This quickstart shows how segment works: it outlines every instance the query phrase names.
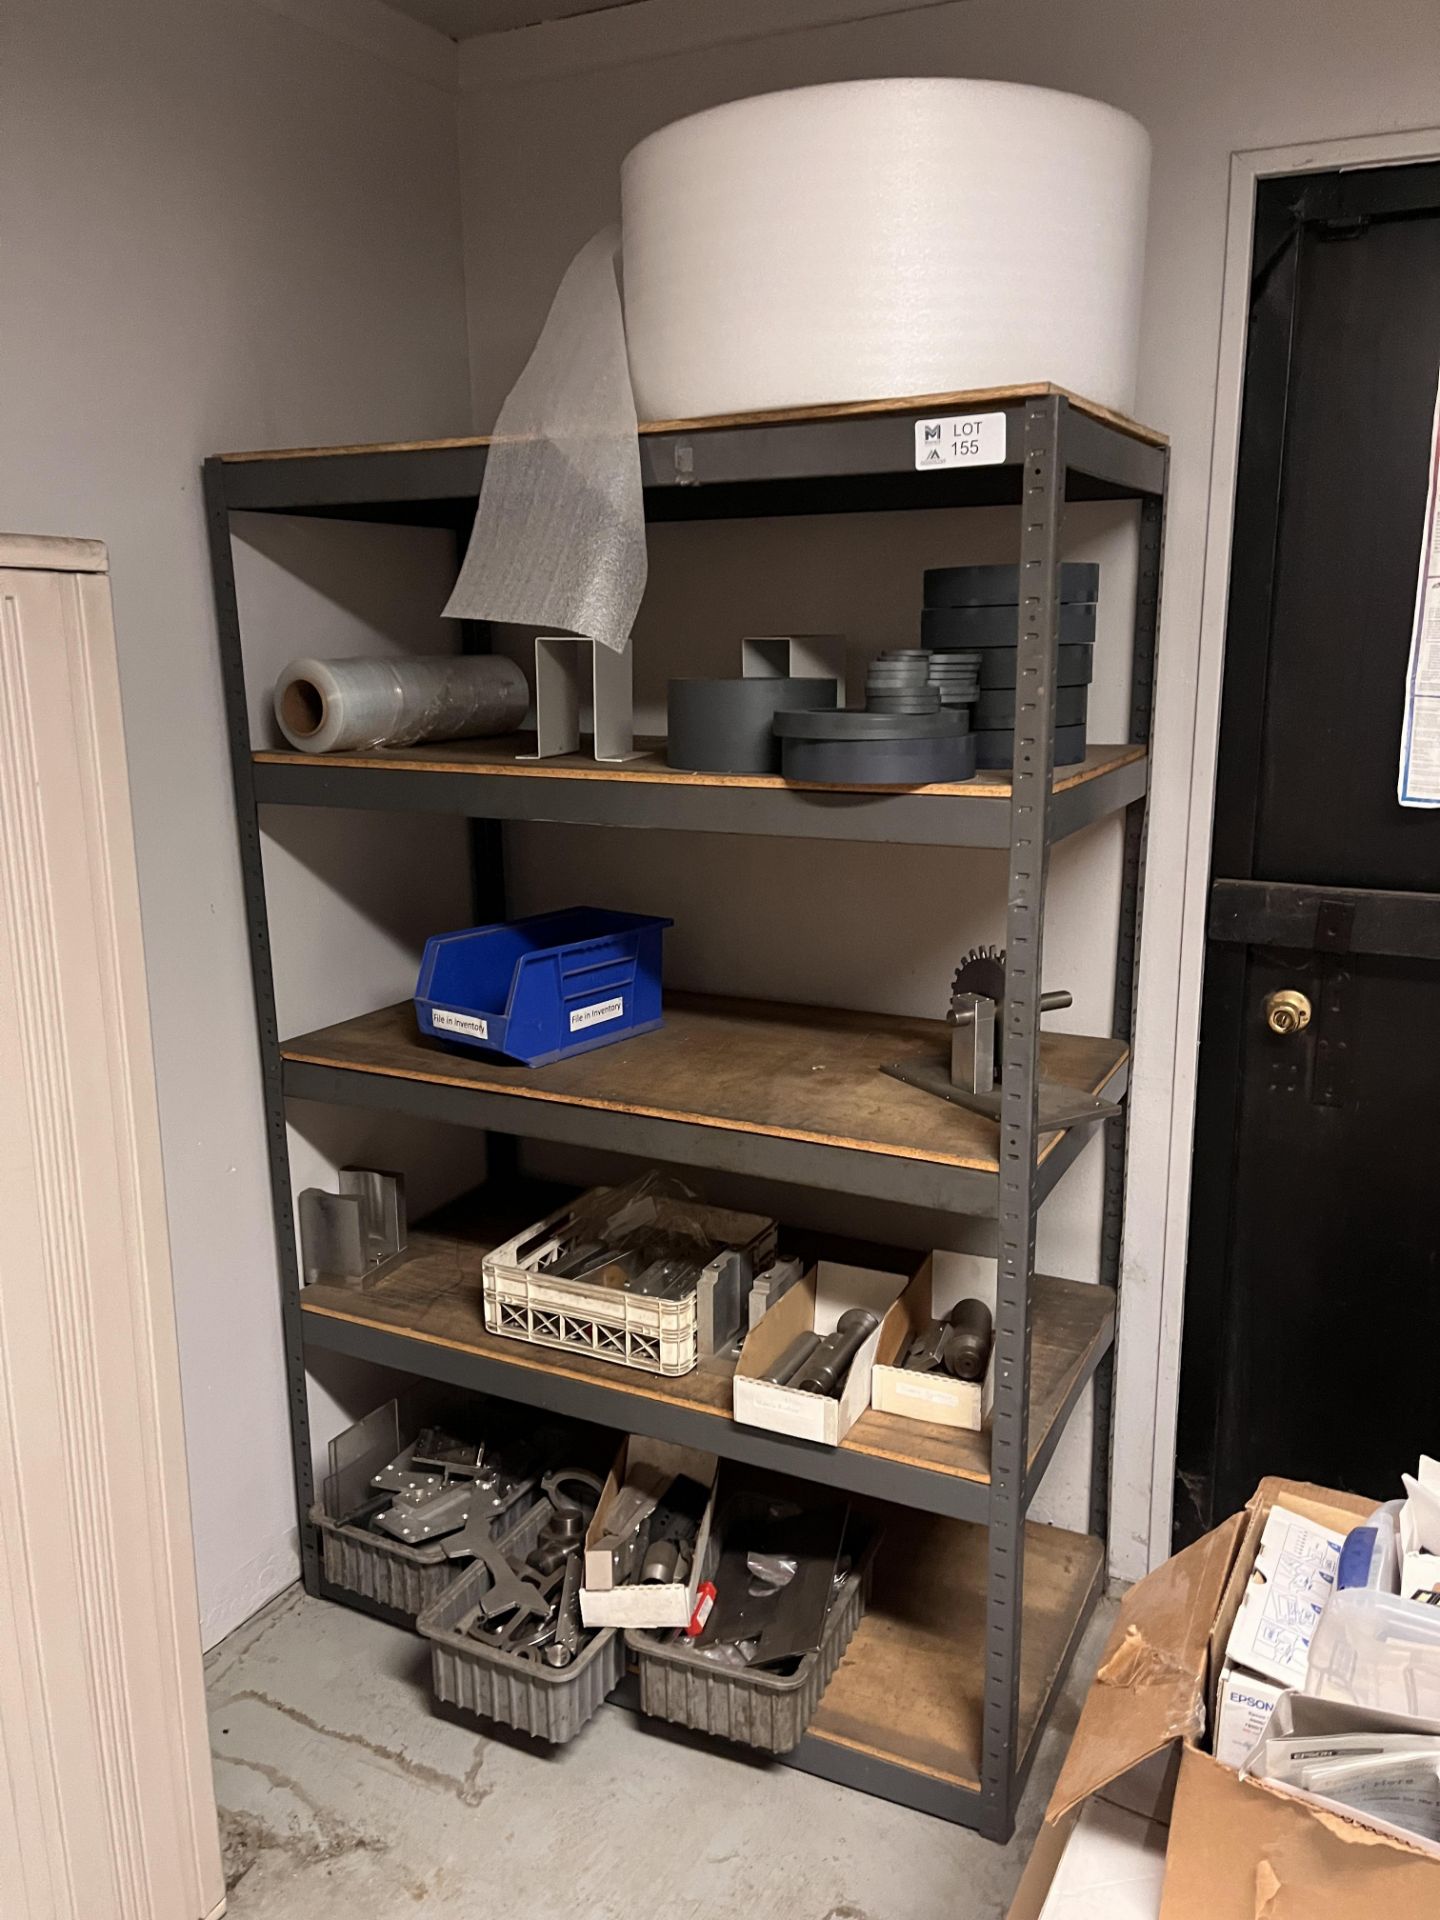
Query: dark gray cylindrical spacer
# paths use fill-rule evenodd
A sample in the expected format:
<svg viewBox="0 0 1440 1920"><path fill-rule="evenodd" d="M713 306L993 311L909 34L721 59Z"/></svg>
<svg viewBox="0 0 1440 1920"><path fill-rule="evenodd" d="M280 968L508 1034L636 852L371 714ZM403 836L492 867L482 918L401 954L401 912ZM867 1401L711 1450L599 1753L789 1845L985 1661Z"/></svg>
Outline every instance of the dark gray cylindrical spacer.
<svg viewBox="0 0 1440 1920"><path fill-rule="evenodd" d="M1009 729L1014 727L1016 713L1016 691L1012 688L981 693L973 709L973 724L977 730ZM1054 700L1054 723L1060 728L1085 724L1088 710L1088 686L1062 685L1056 688Z"/></svg>
<svg viewBox="0 0 1440 1920"><path fill-rule="evenodd" d="M1019 611L1015 605L967 607L924 607L921 616L921 640L927 648L981 651L996 647L1016 647L1019 635ZM1096 609L1094 603L1073 603L1060 606L1059 637L1061 644L1093 644L1096 636Z"/></svg>
<svg viewBox="0 0 1440 1920"><path fill-rule="evenodd" d="M1020 598L1018 563L926 569L924 576L924 603L929 606L974 606L1017 605ZM1099 563L1066 562L1060 566L1060 598L1063 603L1096 601L1099 589Z"/></svg>
<svg viewBox="0 0 1440 1920"><path fill-rule="evenodd" d="M784 738L783 743L783 774L788 781L858 787L896 786L905 787L962 782L973 777L976 765L973 733L965 732L937 738L855 739L848 740Z"/></svg>
<svg viewBox="0 0 1440 1920"><path fill-rule="evenodd" d="M982 768L995 769L1012 767L1014 758L1014 729L979 730L971 736L976 745L976 765ZM1086 726L1056 727L1054 739L1054 765L1058 767L1077 763L1085 758L1086 746Z"/></svg>
<svg viewBox="0 0 1440 1920"><path fill-rule="evenodd" d="M867 709L846 708L814 713L789 712L776 715L774 733L781 739L864 741L888 741L928 739L943 740L956 738L966 729L958 717L941 709L914 715L882 713Z"/></svg>
<svg viewBox="0 0 1440 1920"><path fill-rule="evenodd" d="M779 749L771 731L776 713L788 710L834 709L837 697L837 682L829 678L757 677L725 680L676 679L669 682L667 759L669 766L686 771L741 774L765 774L779 771Z"/></svg>
<svg viewBox="0 0 1440 1920"><path fill-rule="evenodd" d="M1018 668L1018 649L996 648L983 652L980 673L981 692L999 688L1016 688ZM1062 646L1057 649L1057 686L1088 685L1093 676L1095 648L1087 645Z"/></svg>

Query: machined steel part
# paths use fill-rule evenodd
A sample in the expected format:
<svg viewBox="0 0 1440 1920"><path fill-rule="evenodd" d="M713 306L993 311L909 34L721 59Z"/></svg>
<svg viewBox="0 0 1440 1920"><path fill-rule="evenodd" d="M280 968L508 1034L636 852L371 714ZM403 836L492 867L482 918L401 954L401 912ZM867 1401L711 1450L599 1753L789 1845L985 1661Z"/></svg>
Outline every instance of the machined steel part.
<svg viewBox="0 0 1440 1920"><path fill-rule="evenodd" d="M993 1336L993 1318L989 1305L977 1298L970 1297L960 1300L946 1317L939 1352L939 1363L952 1378L976 1383L984 1378Z"/></svg>
<svg viewBox="0 0 1440 1920"><path fill-rule="evenodd" d="M799 1335L759 1377L764 1382L779 1385L788 1385L813 1354L820 1343L820 1336L812 1330L807 1329Z"/></svg>
<svg viewBox="0 0 1440 1920"><path fill-rule="evenodd" d="M797 1390L825 1396L836 1395L847 1371L863 1343L880 1323L880 1316L869 1309L853 1308L841 1314L833 1332L821 1341L800 1373L791 1383Z"/></svg>

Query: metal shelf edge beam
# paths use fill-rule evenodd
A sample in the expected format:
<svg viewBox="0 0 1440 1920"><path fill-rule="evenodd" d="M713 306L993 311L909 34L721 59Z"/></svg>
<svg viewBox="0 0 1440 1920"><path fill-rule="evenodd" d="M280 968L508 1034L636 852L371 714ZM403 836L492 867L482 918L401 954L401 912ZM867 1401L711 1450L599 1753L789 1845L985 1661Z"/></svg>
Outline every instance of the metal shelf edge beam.
<svg viewBox="0 0 1440 1920"><path fill-rule="evenodd" d="M526 1368L495 1357L316 1312L301 1311L306 1348L321 1348L423 1376L463 1390L487 1393L552 1414L668 1441L766 1470L953 1519L983 1522L988 1514L990 1485L867 1455L851 1449L821 1447L639 1393L626 1386L577 1379L541 1368Z"/></svg>
<svg viewBox="0 0 1440 1920"><path fill-rule="evenodd" d="M936 414L934 404L892 413L781 421L641 434L639 444L643 487L650 492L775 484L803 486L809 481L915 476L914 422ZM486 445L469 444L218 461L226 506L232 511L335 512L350 506L371 512L384 503L413 513L429 507L445 525L478 496L487 456ZM1163 489L1165 450L1077 409L1070 409L1074 431L1066 450L1066 467L1137 498ZM976 404L974 412L1004 412L1007 423L1006 468L1021 467L1029 398ZM985 469L978 469L977 493L986 490Z"/></svg>
<svg viewBox="0 0 1440 1920"><path fill-rule="evenodd" d="M476 818L930 846L1008 847L1009 798L899 792L887 794L699 786L621 776L611 779L329 766L319 759L312 765L257 763L253 772L258 803L464 815ZM1058 792L1054 798L1055 837L1064 837L1126 807L1146 790L1147 762L1138 759Z"/></svg>
<svg viewBox="0 0 1440 1920"><path fill-rule="evenodd" d="M365 1071L286 1060L283 1064L286 1097L375 1110L671 1162L978 1217L995 1216L999 1183L995 1173L848 1147L833 1147L692 1121L671 1120ZM1040 1197L1048 1194L1091 1137L1094 1127L1076 1126L1064 1133L1039 1167L1037 1178ZM1129 1076L1123 1064L1106 1088L1107 1098L1121 1098Z"/></svg>

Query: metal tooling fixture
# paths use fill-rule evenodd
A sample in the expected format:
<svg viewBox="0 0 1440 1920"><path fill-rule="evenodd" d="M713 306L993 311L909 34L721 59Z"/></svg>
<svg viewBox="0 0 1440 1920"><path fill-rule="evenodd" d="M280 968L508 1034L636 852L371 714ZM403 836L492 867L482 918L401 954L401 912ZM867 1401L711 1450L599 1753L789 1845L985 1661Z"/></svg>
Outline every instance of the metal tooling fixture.
<svg viewBox="0 0 1440 1920"><path fill-rule="evenodd" d="M996 1119L1002 1115L1002 1087L996 1067L995 1044L997 1021L1002 1023L1006 992L1005 952L991 947L973 949L956 972L946 1021L952 1031L949 1057L898 1060L883 1070L896 1079ZM1039 1078L1036 1085L1040 1131L1054 1131L1085 1122L1114 1118L1120 1111L1118 1104L1076 1088ZM1072 994L1061 989L1039 995L1038 1012L1058 1010L1072 1005Z"/></svg>
<svg viewBox="0 0 1440 1920"><path fill-rule="evenodd" d="M582 637L541 635L534 641L534 680L537 748L533 755L517 755L518 760L541 760L578 752L580 742L581 681L588 678L591 691L594 759L603 764L622 764L637 757L633 733L633 656L629 647L622 652Z"/></svg>
<svg viewBox="0 0 1440 1920"><path fill-rule="evenodd" d="M1089 1130L1064 1135L1039 1165L1035 1102L1042 919L1049 843L1108 815L1126 815L1112 1035L1129 1042L1138 920L1168 453L1156 435L1054 391L1029 389L983 397L1007 422L1005 462L938 473L914 471L914 429L938 404L905 399L832 413L659 427L639 437L647 516L667 520L862 510L1018 505L1021 532L1018 648L992 650L1005 672L981 677L982 691L1015 686L1019 713L1013 778L968 792L869 794L679 782L555 765L525 779L509 765L294 764L292 755L254 757L230 516L258 512L444 528L463 545L487 458L484 441L207 460L203 480L257 1014L303 1564L308 1590L357 1604L323 1581L306 1398L306 1350L335 1350L435 1379L988 1527L977 1738L956 1727L953 1774L915 1768L880 1728L867 1752L811 1733L785 1763L1007 1839L1049 1709L1102 1578L1093 1545L1066 1549L1078 1568L1058 1635L1023 1605L1027 1510L1086 1381L1095 1381L1090 1532L1106 1531L1112 1367L1108 1334L1076 1356L1072 1391L1031 1437L1029 1360L1035 1213ZM475 924L506 917L499 823L515 819L883 844L1006 848L1009 971L1000 1038L999 1171L926 1174L922 1203L994 1219L998 1256L989 1477L966 1478L846 1447L820 1450L615 1383L593 1383L337 1315L303 1311L286 1126L287 1096L416 1113L485 1130L491 1178L517 1133L585 1141L586 1111L415 1085L395 1076L284 1063L276 1015L258 805L449 814L472 820ZM1087 661L1057 660L1059 543L1066 499L1139 501L1128 757L1074 772L1055 791L1048 756L1056 684L1089 677ZM865 1146L810 1148L757 1134L606 1112L606 1144L651 1157L771 1175L838 1190L922 1199L915 1163ZM1125 1118L1105 1127L1101 1280L1117 1283L1124 1204ZM1020 1715L1021 1639L1048 1632L1049 1689Z"/></svg>
<svg viewBox="0 0 1440 1920"><path fill-rule="evenodd" d="M336 1195L321 1189L304 1189L297 1199L305 1285L325 1282L362 1288L391 1269L407 1249L404 1184L402 1176L370 1169L340 1168Z"/></svg>

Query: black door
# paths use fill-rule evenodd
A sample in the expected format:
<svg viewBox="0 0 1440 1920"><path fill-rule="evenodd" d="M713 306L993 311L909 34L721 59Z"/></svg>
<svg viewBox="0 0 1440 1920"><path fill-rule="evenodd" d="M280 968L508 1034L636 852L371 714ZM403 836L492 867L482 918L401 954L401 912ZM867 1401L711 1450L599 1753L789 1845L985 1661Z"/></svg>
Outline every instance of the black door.
<svg viewBox="0 0 1440 1920"><path fill-rule="evenodd" d="M1440 165L1308 176L1264 183L1259 192L1233 548L1205 976L1177 1455L1177 1545L1244 1503L1262 1476L1274 1472L1388 1499L1421 1450L1440 1451L1440 813L1401 808L1395 786L1440 356Z"/></svg>

